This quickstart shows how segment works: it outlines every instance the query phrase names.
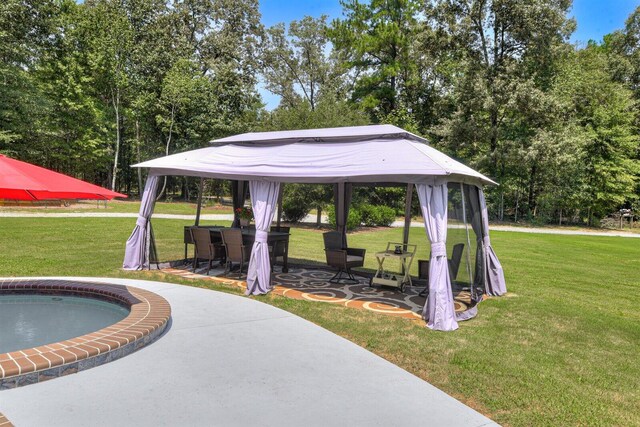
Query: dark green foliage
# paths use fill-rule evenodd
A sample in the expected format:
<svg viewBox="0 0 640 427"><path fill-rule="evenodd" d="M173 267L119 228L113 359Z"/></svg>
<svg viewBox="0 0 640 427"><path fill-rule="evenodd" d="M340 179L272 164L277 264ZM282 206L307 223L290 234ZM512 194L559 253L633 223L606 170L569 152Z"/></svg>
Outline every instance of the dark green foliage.
<svg viewBox="0 0 640 427"><path fill-rule="evenodd" d="M360 212L356 209L351 209L349 212L347 219L347 229L349 230L353 230L357 228L361 225L361 216Z"/></svg>
<svg viewBox="0 0 640 427"><path fill-rule="evenodd" d="M396 216L397 215L403 215L405 208L406 186L398 187L393 187L381 186L379 187L354 187L353 201L355 205L369 204L378 206L382 205L392 208ZM413 198L417 200L417 195Z"/></svg>
<svg viewBox="0 0 640 427"><path fill-rule="evenodd" d="M373 227L374 226L383 226L388 227L395 221L396 215L394 209L387 206L379 205L381 206L376 206L368 204L364 204L357 207L356 210L359 211L361 218L361 223L365 226Z"/></svg>
<svg viewBox="0 0 640 427"><path fill-rule="evenodd" d="M303 199L296 197L289 197L285 200L283 200L282 212L283 214L283 220L286 222L295 223L299 222L304 219L309 212L310 208L307 203Z"/></svg>
<svg viewBox="0 0 640 427"><path fill-rule="evenodd" d="M283 219L288 222L300 222L309 212L314 207L321 209L328 199L330 194L327 190L327 186L303 184L287 184L283 186Z"/></svg>
<svg viewBox="0 0 640 427"><path fill-rule="evenodd" d="M640 6L628 19L624 28L604 37L604 42L573 46L568 39L576 24L570 17L571 0L460 0L342 1L343 16L327 25L326 17L309 17L263 29L256 0L7 0L0 3L0 152L131 194L140 193L145 173L129 165L164 155L206 146L208 140L251 130L278 130L390 123L429 137L433 145L499 182L499 186L486 189L490 211L500 219L551 222L593 223L624 206L640 209L640 108ZM299 217L303 209L315 209L319 217L332 203L332 186L292 186L283 199L293 217ZM405 188L365 187L354 189L354 204L389 205L398 216L404 212ZM163 187L165 196L195 198L198 179L170 176ZM259 80L282 100L277 109L265 112L256 88ZM415 196L411 213L419 214Z"/></svg>
<svg viewBox="0 0 640 427"><path fill-rule="evenodd" d="M260 105L256 90L258 37L261 33L257 3L252 0L219 1L107 0L88 0L81 2L70 0L7 0L0 5L0 151L125 192L139 191L143 177L130 169L131 164L167 153L201 147L211 139L244 131L254 124ZM186 195L192 192L184 178L168 179L168 185Z"/></svg>
<svg viewBox="0 0 640 427"><path fill-rule="evenodd" d="M352 231L356 229L362 225L362 219L360 211L356 208L352 207L349 211L347 219L347 230ZM328 220L329 224L336 227L335 214L335 210L331 208L327 212Z"/></svg>
<svg viewBox="0 0 640 427"><path fill-rule="evenodd" d="M414 39L420 30L418 15L420 11L421 2L414 0L402 0L391 2L380 0L365 2L350 0L342 0L344 19L338 19L333 22L329 33L337 53L360 77L356 80L351 98L370 113L373 119L382 120L387 116L414 106L416 93L421 85L417 61L418 57L413 47Z"/></svg>

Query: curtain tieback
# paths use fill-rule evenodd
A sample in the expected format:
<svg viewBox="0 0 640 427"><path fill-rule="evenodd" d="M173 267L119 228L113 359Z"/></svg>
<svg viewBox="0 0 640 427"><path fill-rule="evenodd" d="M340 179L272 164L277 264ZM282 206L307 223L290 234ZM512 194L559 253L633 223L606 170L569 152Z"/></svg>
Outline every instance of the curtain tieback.
<svg viewBox="0 0 640 427"><path fill-rule="evenodd" d="M447 256L446 249L446 243L444 242L433 242L435 243L431 243L431 257Z"/></svg>
<svg viewBox="0 0 640 427"><path fill-rule="evenodd" d="M483 239L483 243L485 247L489 247L491 245L489 236L485 236Z"/></svg>
<svg viewBox="0 0 640 427"><path fill-rule="evenodd" d="M268 236L268 232L261 230L256 230L255 235L255 242L260 243L267 243Z"/></svg>
<svg viewBox="0 0 640 427"><path fill-rule="evenodd" d="M146 228L148 221L148 219L144 217L140 216L139 216L136 221L136 225L140 226L141 227Z"/></svg>

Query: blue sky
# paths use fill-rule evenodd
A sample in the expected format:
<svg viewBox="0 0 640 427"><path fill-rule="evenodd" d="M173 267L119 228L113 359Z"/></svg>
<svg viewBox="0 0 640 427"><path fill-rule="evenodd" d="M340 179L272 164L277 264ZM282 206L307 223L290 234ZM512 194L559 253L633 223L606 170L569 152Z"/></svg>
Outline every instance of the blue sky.
<svg viewBox="0 0 640 427"><path fill-rule="evenodd" d="M574 0L570 15L577 20L577 29L571 38L573 43L585 44L590 40L601 41L604 35L624 27L625 21L635 8L640 5L640 0ZM280 22L288 23L293 20L298 20L307 15L318 17L323 14L328 15L329 20L341 17L341 7L338 0L291 0L287 1L279 0L260 0L260 10L262 14L262 22L268 27ZM271 110L276 107L279 101L277 97L264 90L260 90L263 99L267 104L267 109Z"/></svg>
<svg viewBox="0 0 640 427"><path fill-rule="evenodd" d="M591 39L598 41L602 40L603 35L610 33L618 29L622 29L627 18L640 4L639 0L574 0L573 4L572 15L577 20L577 30L571 38L573 42L586 42Z"/></svg>

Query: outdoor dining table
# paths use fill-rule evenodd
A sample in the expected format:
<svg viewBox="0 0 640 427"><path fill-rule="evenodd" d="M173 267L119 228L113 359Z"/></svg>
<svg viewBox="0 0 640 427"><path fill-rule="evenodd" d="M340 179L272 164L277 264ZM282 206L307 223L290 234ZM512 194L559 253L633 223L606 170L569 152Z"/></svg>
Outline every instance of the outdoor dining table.
<svg viewBox="0 0 640 427"><path fill-rule="evenodd" d="M288 250L290 233L286 232L272 231L268 231L267 244L272 247L271 256L271 264L274 265L277 257L282 255L283 259L283 266L282 271L287 274L288 270ZM254 244L256 230L252 229L242 228L243 243L248 246L250 246ZM221 230L226 229L230 229L230 227L212 226L197 226L203 228L208 228L213 238L217 240L221 240ZM184 238L185 248L185 259L187 259L187 245L193 243L189 229L196 226L185 226Z"/></svg>

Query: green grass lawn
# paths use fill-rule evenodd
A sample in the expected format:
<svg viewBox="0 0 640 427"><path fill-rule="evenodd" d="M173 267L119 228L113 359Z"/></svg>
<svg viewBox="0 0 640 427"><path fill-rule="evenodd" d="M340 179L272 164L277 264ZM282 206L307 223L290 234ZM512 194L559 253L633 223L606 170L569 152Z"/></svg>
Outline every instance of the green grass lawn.
<svg viewBox="0 0 640 427"><path fill-rule="evenodd" d="M640 425L640 313L636 297L640 288L640 240L628 238L546 235L494 232L491 239L505 269L509 293L506 297L490 299L480 304L478 318L461 324L459 330L451 333L434 332L415 322L327 304L294 300L268 294L256 299L292 312L347 338L415 374L504 425ZM0 276L80 275L145 278L170 281L238 293L238 289L201 281L191 281L150 272L120 272L125 242L135 223L133 219L101 218L0 218ZM163 259L182 258L182 227L191 221L155 219L153 224L158 241L158 252ZM321 232L309 229L293 229L291 243L291 258L323 261ZM374 253L388 241L401 239L401 229L383 229L355 233L349 236L350 246L368 248L367 267L375 267ZM411 240L420 246L419 257L427 257L426 238L423 229L411 229Z"/></svg>
<svg viewBox="0 0 640 427"><path fill-rule="evenodd" d="M63 213L80 213L84 212L117 213L139 213L140 201L118 200L110 200L105 206L104 202L88 201L83 201L75 202L66 207L62 205L42 207L25 204L18 205L8 202L0 206L0 212ZM153 213L185 215L195 215L197 206L195 202L191 203L183 202L157 202ZM209 202L203 204L201 214L231 214L233 211L231 206L220 205Z"/></svg>

